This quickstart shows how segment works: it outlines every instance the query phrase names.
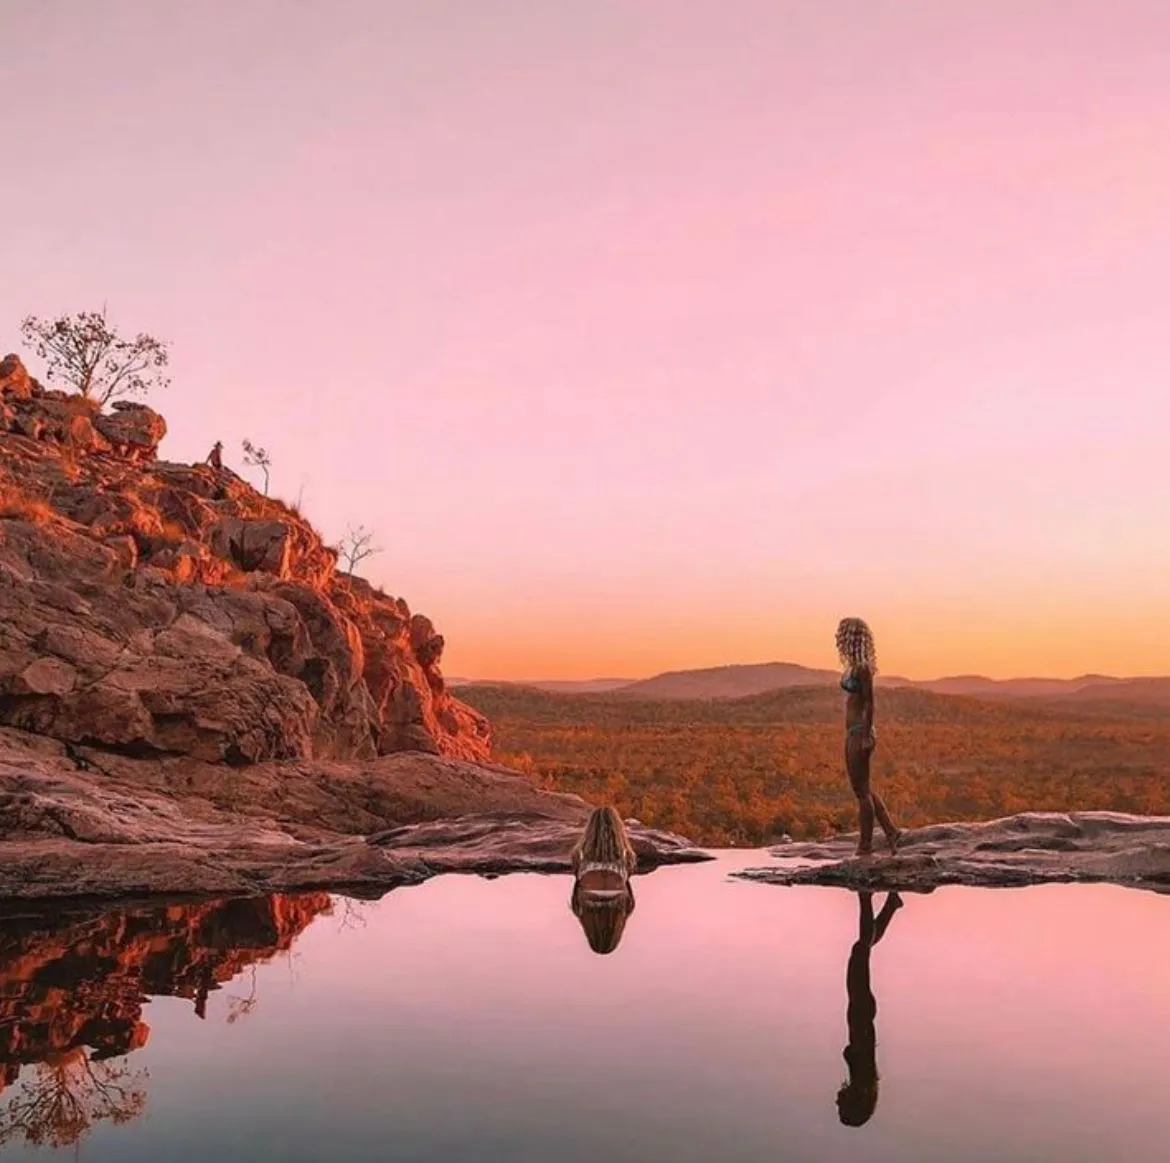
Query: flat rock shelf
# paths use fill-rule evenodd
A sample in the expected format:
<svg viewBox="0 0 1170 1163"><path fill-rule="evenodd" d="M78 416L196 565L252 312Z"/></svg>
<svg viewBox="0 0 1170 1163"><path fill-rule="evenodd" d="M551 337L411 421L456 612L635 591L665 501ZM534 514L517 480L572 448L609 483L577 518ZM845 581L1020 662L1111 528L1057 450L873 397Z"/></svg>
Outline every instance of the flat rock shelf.
<svg viewBox="0 0 1170 1163"><path fill-rule="evenodd" d="M568 871L571 851L589 815L590 806L578 797L541 791L513 771L406 751L369 761L267 762L236 769L183 757L136 759L0 728L0 900L74 897L114 899L162 894L235 895L325 888L369 897L446 872ZM630 835L643 872L660 865L711 859L684 838L631 822Z"/></svg>
<svg viewBox="0 0 1170 1163"><path fill-rule="evenodd" d="M871 857L856 856L857 832L821 842L791 842L769 849L777 865L743 870L731 875L744 879L781 885L817 885L847 887L862 890L928 892L945 885L977 887L1012 887L1061 882L1110 883L1170 893L1170 817L1147 817L1108 812L1077 812L1069 813L1024 813L985 822L940 824L906 831L894 856L878 847Z"/></svg>

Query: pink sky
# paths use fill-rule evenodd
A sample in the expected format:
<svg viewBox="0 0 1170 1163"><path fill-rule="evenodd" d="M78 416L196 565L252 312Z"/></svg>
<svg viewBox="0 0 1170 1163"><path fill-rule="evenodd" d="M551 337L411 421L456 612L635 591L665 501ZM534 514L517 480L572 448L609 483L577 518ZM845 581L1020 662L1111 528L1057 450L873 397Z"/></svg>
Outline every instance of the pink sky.
<svg viewBox="0 0 1170 1163"><path fill-rule="evenodd" d="M1164 672L1170 579L1170 6L1162 0L804 0L414 0L206 0L185 6L146 0L6 0L0 8L3 276L0 280L0 349L16 349L19 318L107 304L114 321L173 341L173 387L154 401L171 423L164 455L199 460L217 437L235 457L244 435L272 450L275 493L296 498L329 537L363 521L386 547L367 573L433 617L448 639L447 672L485 676L586 676L771 659L830 664L836 618L858 612L873 624L885 668L902 674Z"/></svg>

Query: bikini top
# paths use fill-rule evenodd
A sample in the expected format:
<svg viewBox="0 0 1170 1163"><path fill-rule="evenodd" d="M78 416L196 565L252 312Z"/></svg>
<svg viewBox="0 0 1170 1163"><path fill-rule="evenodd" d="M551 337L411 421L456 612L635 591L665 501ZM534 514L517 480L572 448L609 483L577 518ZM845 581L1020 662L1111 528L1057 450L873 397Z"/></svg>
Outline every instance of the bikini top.
<svg viewBox="0 0 1170 1163"><path fill-rule="evenodd" d="M862 689L862 685L860 680L854 671L850 669L842 678L840 684L843 690L852 694L860 693Z"/></svg>
<svg viewBox="0 0 1170 1163"><path fill-rule="evenodd" d="M624 900L629 892L629 871L624 863L593 861L582 862L577 871L578 891L577 898L580 906L587 908L598 908L609 907ZM580 886L580 878L591 872L606 872L620 876L622 879L621 888L587 889Z"/></svg>
<svg viewBox="0 0 1170 1163"><path fill-rule="evenodd" d="M622 862L586 861L582 861L577 870L576 875L578 879L589 873L596 872L606 872L618 875L624 880L628 879L629 873L628 867Z"/></svg>

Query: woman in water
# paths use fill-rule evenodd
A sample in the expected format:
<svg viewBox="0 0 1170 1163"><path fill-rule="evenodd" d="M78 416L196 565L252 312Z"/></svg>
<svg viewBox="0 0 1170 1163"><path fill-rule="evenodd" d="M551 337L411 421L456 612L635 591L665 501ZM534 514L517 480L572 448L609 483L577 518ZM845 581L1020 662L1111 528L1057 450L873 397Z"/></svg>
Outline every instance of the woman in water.
<svg viewBox="0 0 1170 1163"><path fill-rule="evenodd" d="M571 857L575 880L571 898L571 909L581 923L593 952L601 954L611 953L618 946L627 917L635 909L630 877L636 867L637 859L621 817L613 807L607 806L593 810L582 838L574 848Z"/></svg>
<svg viewBox="0 0 1170 1163"><path fill-rule="evenodd" d="M860 825L858 856L871 854L875 816L886 836L891 852L896 852L900 831L893 823L880 796L872 792L870 770L872 753L876 744L876 735L873 727L874 709L874 678L877 668L873 636L867 624L860 618L844 618L839 624L836 634L836 645L844 671L840 686L847 692L846 714L845 759L848 776L859 805Z"/></svg>

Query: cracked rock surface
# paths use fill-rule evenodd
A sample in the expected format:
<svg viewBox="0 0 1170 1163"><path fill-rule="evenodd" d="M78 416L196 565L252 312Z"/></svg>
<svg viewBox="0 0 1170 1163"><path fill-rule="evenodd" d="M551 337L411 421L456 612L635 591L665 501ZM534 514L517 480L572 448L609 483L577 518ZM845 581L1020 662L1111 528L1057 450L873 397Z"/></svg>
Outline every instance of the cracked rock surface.
<svg viewBox="0 0 1170 1163"><path fill-rule="evenodd" d="M825 842L790 843L771 849L776 864L733 873L740 878L781 885L828 885L877 890L928 891L941 886L1006 887L1068 882L1102 882L1170 892L1170 817L1147 817L1108 812L1076 812L1068 813L1024 813L986 822L941 824L907 831L893 857L878 847L872 857L856 857L857 834L840 836Z"/></svg>
<svg viewBox="0 0 1170 1163"><path fill-rule="evenodd" d="M443 872L568 871L570 849L580 834L590 807L579 797L542 792L515 772L421 753L400 753L363 764L336 761L266 762L236 768L185 757L136 759L0 728L0 898L95 897L116 898L163 894L234 894L328 888L369 896ZM631 834L643 872L660 864L709 859L679 836L631 825Z"/></svg>

